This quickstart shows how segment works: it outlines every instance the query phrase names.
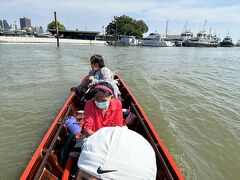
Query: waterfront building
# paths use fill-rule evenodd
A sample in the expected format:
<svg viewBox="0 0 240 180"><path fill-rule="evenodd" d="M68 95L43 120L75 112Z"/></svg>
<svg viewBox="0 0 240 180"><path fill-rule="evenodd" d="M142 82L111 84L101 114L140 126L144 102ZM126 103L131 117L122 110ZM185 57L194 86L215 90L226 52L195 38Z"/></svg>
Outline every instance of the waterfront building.
<svg viewBox="0 0 240 180"><path fill-rule="evenodd" d="M29 18L23 17L24 18L20 18L20 25L21 29L30 28L31 26L31 20Z"/></svg>
<svg viewBox="0 0 240 180"><path fill-rule="evenodd" d="M96 36L99 35L100 32L92 31L83 31L67 30L59 30L59 36L62 38L70 39L74 39L91 40L96 40ZM56 35L56 30L54 29L48 29L48 30L52 35Z"/></svg>

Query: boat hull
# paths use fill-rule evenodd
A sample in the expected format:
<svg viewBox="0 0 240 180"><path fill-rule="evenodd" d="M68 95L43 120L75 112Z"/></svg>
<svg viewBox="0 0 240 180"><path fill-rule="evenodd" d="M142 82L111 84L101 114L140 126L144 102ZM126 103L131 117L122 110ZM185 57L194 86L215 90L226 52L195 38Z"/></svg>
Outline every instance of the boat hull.
<svg viewBox="0 0 240 180"><path fill-rule="evenodd" d="M80 101L79 96L78 98L73 92L61 109L55 120L53 122L33 156L23 173L20 179L22 180L29 179L45 179L50 177L53 179L72 179L72 176L75 176L77 171L77 162L78 158L73 158L69 152L72 151L73 147L71 143L67 147L66 145L69 139L70 135L66 128L63 125L65 118L70 115L73 116L78 117L77 112L83 109L85 104ZM147 116L140 105L124 83L119 76L115 76L116 80L118 80L122 98L123 98L122 104L123 108L130 108L133 113L137 116L135 123L127 125L129 128L140 134L149 141L153 148L156 154L157 166L157 179L185 179L169 153L149 120Z"/></svg>
<svg viewBox="0 0 240 180"><path fill-rule="evenodd" d="M182 46L187 47L217 47L220 45L217 43L203 43L196 41L197 42L193 41L184 41L182 44Z"/></svg>
<svg viewBox="0 0 240 180"><path fill-rule="evenodd" d="M234 44L230 42L225 43L227 42L221 42L220 45L222 47L234 47Z"/></svg>
<svg viewBox="0 0 240 180"><path fill-rule="evenodd" d="M158 47L173 47L174 45L172 42L168 41L159 41L157 42L142 42L141 45L143 46Z"/></svg>

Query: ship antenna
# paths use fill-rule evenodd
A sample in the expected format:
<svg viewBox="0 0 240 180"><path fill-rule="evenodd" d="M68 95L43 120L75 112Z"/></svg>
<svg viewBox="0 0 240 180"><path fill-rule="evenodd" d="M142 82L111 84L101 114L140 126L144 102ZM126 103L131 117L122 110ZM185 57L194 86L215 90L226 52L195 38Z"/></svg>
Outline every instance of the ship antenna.
<svg viewBox="0 0 240 180"><path fill-rule="evenodd" d="M206 29L207 23L207 19L205 19L204 22L204 32Z"/></svg>
<svg viewBox="0 0 240 180"><path fill-rule="evenodd" d="M186 20L185 22L185 26L184 24L185 33L187 30L187 26L188 22Z"/></svg>

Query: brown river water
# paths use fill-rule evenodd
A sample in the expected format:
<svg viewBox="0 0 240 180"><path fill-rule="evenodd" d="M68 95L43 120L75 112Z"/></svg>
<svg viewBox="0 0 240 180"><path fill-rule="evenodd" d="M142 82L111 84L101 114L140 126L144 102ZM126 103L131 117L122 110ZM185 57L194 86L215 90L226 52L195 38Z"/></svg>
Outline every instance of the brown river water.
<svg viewBox="0 0 240 180"><path fill-rule="evenodd" d="M54 44L0 44L0 180L18 179L62 106L70 94L69 88L77 84L81 77L89 71L89 57L95 53L103 54L108 67L119 74L136 97L145 111L167 148L179 167L186 179L222 179L235 180L240 179L240 48L159 48L137 47L116 47L89 45L63 45L58 49Z"/></svg>

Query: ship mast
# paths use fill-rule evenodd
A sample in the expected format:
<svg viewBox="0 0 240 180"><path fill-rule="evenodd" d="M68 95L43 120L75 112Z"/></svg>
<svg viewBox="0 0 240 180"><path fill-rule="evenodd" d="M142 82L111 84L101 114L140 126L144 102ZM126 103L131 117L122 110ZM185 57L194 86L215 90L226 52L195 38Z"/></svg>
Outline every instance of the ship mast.
<svg viewBox="0 0 240 180"><path fill-rule="evenodd" d="M166 37L167 39L168 31L168 26L169 20L167 20L166 23Z"/></svg>

